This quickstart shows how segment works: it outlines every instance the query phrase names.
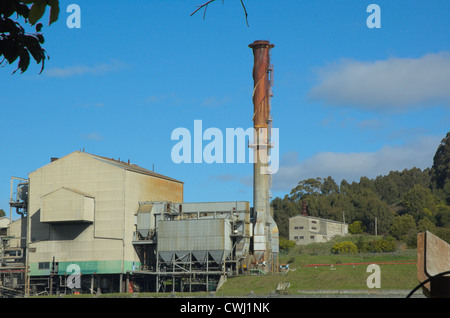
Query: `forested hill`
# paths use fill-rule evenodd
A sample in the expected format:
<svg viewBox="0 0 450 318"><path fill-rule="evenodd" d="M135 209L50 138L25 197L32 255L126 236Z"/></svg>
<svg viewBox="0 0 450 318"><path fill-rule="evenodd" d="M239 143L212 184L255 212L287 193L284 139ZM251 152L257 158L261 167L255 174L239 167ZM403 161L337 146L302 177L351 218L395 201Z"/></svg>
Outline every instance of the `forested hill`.
<svg viewBox="0 0 450 318"><path fill-rule="evenodd" d="M414 240L418 231L429 230L438 231L441 236L450 236L450 131L439 145L433 160L433 166L424 170L418 168L406 169L402 171L392 171L387 175L370 179L362 176L359 181L350 183L343 179L338 185L332 177L301 180L295 188L283 198L275 197L272 202L274 213L274 218L278 225L281 237L288 238L288 226L290 217L301 214L302 206L302 201L306 201L307 211L309 215L333 220L344 221L349 224L359 220L365 233L375 234L375 217L377 221L377 234L382 235L391 235L400 240Z"/></svg>

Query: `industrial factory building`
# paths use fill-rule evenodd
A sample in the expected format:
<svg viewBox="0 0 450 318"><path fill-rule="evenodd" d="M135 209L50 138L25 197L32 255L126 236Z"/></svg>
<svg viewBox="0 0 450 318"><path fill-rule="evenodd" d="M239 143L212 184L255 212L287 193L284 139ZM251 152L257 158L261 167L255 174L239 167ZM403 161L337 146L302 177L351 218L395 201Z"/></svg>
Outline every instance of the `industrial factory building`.
<svg viewBox="0 0 450 318"><path fill-rule="evenodd" d="M326 242L337 236L344 236L348 234L348 225L342 222L326 219L304 215L298 215L293 217L289 218L289 240L293 241L298 245L304 245L315 242Z"/></svg>
<svg viewBox="0 0 450 318"><path fill-rule="evenodd" d="M229 276L250 273L254 270L269 271L277 268L278 244L278 229L269 208L269 175L264 173L271 147L270 136L271 121L270 110L270 49L274 46L265 41L256 41L251 44L255 60L253 75L255 89L253 93L254 111L253 115L257 138L252 144L256 157L254 165L254 208L247 201L215 202L183 202L183 182L151 171L134 164L79 151L74 152L60 158L51 158L48 164L30 173L27 178L11 177L10 218L0 223L0 295L20 291L28 294L132 292L213 291ZM12 209L21 217L17 221L12 221Z"/></svg>
<svg viewBox="0 0 450 318"><path fill-rule="evenodd" d="M251 253L252 224L249 202L183 203L183 183L130 163L77 151L59 159L53 158L50 163L30 174L27 182L21 181L17 186L18 196L13 201L16 206L27 207L17 212L26 216L10 224L6 231L7 221L3 227L2 248L3 264L0 269L3 286L14 288L22 284L32 293L47 292L66 292L77 288L85 292L173 291L215 290L221 279L251 270L257 261ZM80 279L78 284L67 280L71 277ZM10 280L11 273L21 273Z"/></svg>
<svg viewBox="0 0 450 318"><path fill-rule="evenodd" d="M135 266L140 267L140 259L131 243L134 233L134 221L139 201L160 201L183 202L183 182L166 177L132 164L76 151L60 159L52 158L51 163L30 173L28 182L19 183L17 193L22 193L21 189L28 188L28 194L23 194L15 200L16 205L23 203L27 210L19 213L24 213L28 216L10 224L8 236L10 240L9 249L13 248L26 250L26 259L29 270L27 279L31 287L39 289L52 274L65 276L68 265L76 264L83 276L104 274L98 284L108 290L119 289L122 284L122 280L112 278L109 274L117 274L122 275ZM24 245L24 241L28 241L28 249Z"/></svg>

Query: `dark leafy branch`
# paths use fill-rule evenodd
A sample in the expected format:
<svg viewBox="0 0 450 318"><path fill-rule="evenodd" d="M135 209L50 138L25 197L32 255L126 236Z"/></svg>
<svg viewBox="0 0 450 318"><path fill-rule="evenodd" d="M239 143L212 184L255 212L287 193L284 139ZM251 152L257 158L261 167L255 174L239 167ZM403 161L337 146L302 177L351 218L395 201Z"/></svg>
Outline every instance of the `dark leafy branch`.
<svg viewBox="0 0 450 318"><path fill-rule="evenodd" d="M203 19L204 19L206 15L206 11L209 4L216 1L217 0L210 0L200 5L197 5L197 9L193 12L191 13L191 17L192 16L199 11L199 10L204 9L203 15ZM245 16L245 18L247 26L249 26L248 21L248 14L243 0L240 0ZM222 4L223 4L223 0L222 0Z"/></svg>
<svg viewBox="0 0 450 318"><path fill-rule="evenodd" d="M42 65L40 73L43 71L45 59L48 59L48 55L41 45L45 42L44 36L41 32L43 25L37 22L43 17L48 5L50 9L49 25L57 21L60 10L58 0L0 0L0 57L3 56L3 60L0 63L1 65L5 60L7 64L11 64L18 60L18 67L13 73L20 69L22 74L27 70L32 56L36 63ZM14 16L16 20L23 17L25 23L35 27L35 32L32 33L26 32L24 27L18 22L13 20Z"/></svg>

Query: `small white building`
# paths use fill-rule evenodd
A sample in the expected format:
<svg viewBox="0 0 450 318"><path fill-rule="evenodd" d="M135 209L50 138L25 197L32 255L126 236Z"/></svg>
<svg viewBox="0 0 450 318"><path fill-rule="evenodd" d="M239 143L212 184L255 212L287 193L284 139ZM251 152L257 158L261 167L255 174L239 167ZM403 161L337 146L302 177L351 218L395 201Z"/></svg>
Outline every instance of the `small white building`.
<svg viewBox="0 0 450 318"><path fill-rule="evenodd" d="M10 219L6 217L0 217L0 236L6 236L7 232L8 225L10 224ZM2 241L1 243L0 241L0 249L1 247ZM0 256L1 258L1 254Z"/></svg>
<svg viewBox="0 0 450 318"><path fill-rule="evenodd" d="M344 236L348 234L348 225L342 222L304 215L297 215L289 219L289 240L295 241L297 245L303 245L315 242L325 242L330 240L336 236Z"/></svg>
<svg viewBox="0 0 450 318"><path fill-rule="evenodd" d="M0 217L0 228L7 228L10 222L9 218L5 217Z"/></svg>

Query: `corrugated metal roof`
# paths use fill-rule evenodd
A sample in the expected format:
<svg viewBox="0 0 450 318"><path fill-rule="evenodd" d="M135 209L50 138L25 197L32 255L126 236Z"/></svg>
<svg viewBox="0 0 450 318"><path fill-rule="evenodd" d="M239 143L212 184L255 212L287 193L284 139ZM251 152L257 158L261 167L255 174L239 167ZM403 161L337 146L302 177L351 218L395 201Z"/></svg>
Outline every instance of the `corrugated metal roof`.
<svg viewBox="0 0 450 318"><path fill-rule="evenodd" d="M52 158L51 164L58 161L63 159L76 153L83 154L106 163L126 170L151 176L162 179L184 184L182 181L165 176L149 170L134 164L126 162L93 154L88 153L83 151L75 151L71 153L58 159L56 158ZM42 167L36 170L35 170L30 173L31 174L44 167Z"/></svg>
<svg viewBox="0 0 450 318"><path fill-rule="evenodd" d="M106 163L114 165L123 169L126 170L151 176L159 178L176 182L180 183L184 182L162 175L154 172L134 164L114 159L86 153L86 154L90 155L95 158L101 160Z"/></svg>

